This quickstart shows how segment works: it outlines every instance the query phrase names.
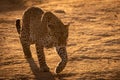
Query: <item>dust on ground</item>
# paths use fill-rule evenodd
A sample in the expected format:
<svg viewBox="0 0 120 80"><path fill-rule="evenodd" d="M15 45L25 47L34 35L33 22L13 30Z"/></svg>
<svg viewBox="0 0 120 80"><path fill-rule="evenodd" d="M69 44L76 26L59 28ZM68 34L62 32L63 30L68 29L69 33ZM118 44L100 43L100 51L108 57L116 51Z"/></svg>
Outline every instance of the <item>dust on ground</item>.
<svg viewBox="0 0 120 80"><path fill-rule="evenodd" d="M64 0L51 0L44 2L38 2L37 4L32 2L28 2L25 0L22 1L19 5L15 5L18 3L13 0L12 1L16 4L11 6L12 2L11 4L8 0L4 0L7 2L1 2L2 4L4 3L7 5L1 5L0 8L0 62L0 80L54 80L120 80L120 1L118 0ZM36 6L41 8L45 11L51 11L55 14L66 24L71 21L71 24L69 28L69 36L67 48L69 60L67 65L65 69L59 74L55 74L54 71L55 68L60 59L56 52L55 52L54 48L50 49L45 49L46 59L51 71L52 72L39 72L39 67L38 63L35 49L33 44L31 47L33 58L34 59L30 59L26 60L24 57L22 49L17 32L15 26L15 21L17 18L21 18L24 11L27 7L28 6ZM27 6L25 5L27 2Z"/></svg>

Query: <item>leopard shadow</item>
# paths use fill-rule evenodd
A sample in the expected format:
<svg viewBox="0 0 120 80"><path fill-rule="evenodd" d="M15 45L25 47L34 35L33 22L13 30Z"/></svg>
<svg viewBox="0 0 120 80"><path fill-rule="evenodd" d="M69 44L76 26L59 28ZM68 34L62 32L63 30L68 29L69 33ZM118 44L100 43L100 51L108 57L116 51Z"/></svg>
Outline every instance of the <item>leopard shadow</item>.
<svg viewBox="0 0 120 80"><path fill-rule="evenodd" d="M50 72L41 72L39 71L39 67L37 65L34 61L33 58L26 58L26 59L28 62L31 69L33 73L33 75L34 75L36 80L55 80L55 79L52 73Z"/></svg>

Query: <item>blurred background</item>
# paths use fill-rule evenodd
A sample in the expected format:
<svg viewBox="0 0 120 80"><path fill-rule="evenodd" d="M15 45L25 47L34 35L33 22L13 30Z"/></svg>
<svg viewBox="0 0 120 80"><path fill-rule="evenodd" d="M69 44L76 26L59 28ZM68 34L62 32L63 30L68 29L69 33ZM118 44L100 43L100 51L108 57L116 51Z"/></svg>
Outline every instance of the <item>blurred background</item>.
<svg viewBox="0 0 120 80"><path fill-rule="evenodd" d="M120 0L0 0L0 80L120 80ZM48 49L44 49L47 63L50 68L51 73L45 73L39 72L39 68L38 61L35 48L33 44L31 47L32 55L33 56L33 60L31 60L33 65L31 66L30 62L25 59L24 56L22 48L20 43L19 36L16 31L15 22L17 18L22 19L22 16L25 10L26 9L32 6L36 6L44 10L45 11L50 11L54 13L64 24L71 22L70 26L69 27L69 34L67 47L68 57L68 63L66 67L60 74L56 75L54 71L60 59L56 52L54 48Z"/></svg>
<svg viewBox="0 0 120 80"><path fill-rule="evenodd" d="M45 2L46 3L50 1L48 0L1 0L0 3L0 12L7 11L16 10L20 9L24 9L25 8L36 4L40 4Z"/></svg>

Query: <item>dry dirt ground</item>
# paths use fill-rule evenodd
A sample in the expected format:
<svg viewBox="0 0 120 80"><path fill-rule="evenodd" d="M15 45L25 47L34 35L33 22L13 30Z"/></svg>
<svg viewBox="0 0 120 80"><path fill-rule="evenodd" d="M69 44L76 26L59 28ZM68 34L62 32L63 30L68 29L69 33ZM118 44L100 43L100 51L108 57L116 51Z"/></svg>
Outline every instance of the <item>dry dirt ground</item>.
<svg viewBox="0 0 120 80"><path fill-rule="evenodd" d="M6 4L6 6L1 5L0 10L2 10L0 13L0 80L120 80L120 0L54 0L56 1L52 0L51 1L42 3L43 4L34 4L30 3L33 5L41 8L45 11L51 11L59 17L65 24L69 22L71 22L71 24L69 28L69 36L67 48L69 60L67 65L65 69L60 74L56 74L55 75L54 70L57 64L60 60L59 56L55 52L54 48L50 49L45 49L46 59L49 66L51 70L51 72L40 72L35 49L33 44L31 47L32 51L33 59L28 59L27 61L24 57L22 49L17 32L16 31L15 25L15 21L17 18L21 18L25 8L20 8L20 9L13 6L12 5L13 9L11 9L9 4Z"/></svg>

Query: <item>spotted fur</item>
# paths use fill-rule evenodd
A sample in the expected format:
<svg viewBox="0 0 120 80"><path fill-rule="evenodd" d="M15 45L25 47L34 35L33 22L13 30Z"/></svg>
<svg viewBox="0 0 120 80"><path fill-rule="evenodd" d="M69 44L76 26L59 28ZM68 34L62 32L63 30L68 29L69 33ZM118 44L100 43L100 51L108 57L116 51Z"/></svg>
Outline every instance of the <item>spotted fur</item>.
<svg viewBox="0 0 120 80"><path fill-rule="evenodd" d="M70 25L64 25L61 20L57 17L51 12L44 12L39 8L35 7L31 7L24 12L22 20L22 28L20 24L20 19L16 20L16 25L17 31L20 36L20 40L22 45L24 54L26 58L30 58L32 57L30 49L30 45L33 44L35 44L37 53L38 59L40 66L41 71L49 71L49 67L47 66L44 53L43 48L50 48L55 47L57 52L61 59L61 61L58 65L56 69L56 73L60 73L65 67L67 62L67 54L66 47L68 35L68 26Z"/></svg>

